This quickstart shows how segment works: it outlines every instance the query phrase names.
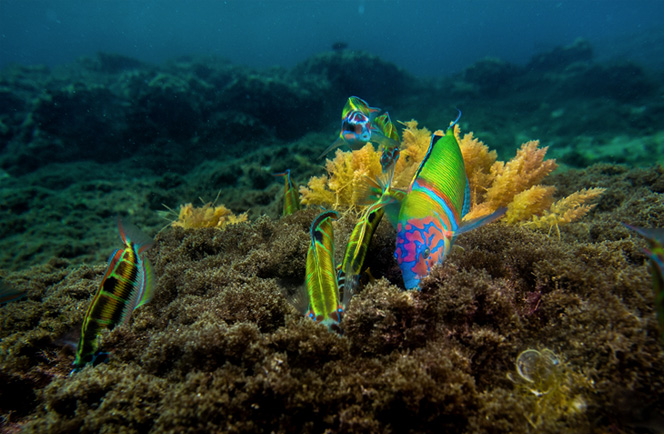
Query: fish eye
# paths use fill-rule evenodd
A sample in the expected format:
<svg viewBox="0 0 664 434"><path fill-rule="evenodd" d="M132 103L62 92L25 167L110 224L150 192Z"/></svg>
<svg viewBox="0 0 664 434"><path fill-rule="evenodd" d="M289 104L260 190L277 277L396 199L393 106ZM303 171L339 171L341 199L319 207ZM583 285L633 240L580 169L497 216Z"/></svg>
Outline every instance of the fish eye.
<svg viewBox="0 0 664 434"><path fill-rule="evenodd" d="M423 253L423 258L427 260L430 255L430 249L427 247L426 247Z"/></svg>

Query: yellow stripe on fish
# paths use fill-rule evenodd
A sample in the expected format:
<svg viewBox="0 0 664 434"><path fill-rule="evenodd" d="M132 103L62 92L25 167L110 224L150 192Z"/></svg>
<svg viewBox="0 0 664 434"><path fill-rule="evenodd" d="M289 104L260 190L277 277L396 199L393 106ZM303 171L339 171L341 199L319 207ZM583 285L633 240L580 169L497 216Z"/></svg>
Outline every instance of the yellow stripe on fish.
<svg viewBox="0 0 664 434"><path fill-rule="evenodd" d="M152 245L152 240L143 234L136 228L130 225L123 226L122 221L118 217L118 226L121 239L125 245L124 249L117 249L111 257L107 270L97 291L87 311L83 322L81 334L74 363L75 370L79 370L87 364L93 362L99 353L99 336L104 329L110 330L120 323L127 323L132 311L151 300L154 290L154 282L151 264L143 253Z"/></svg>
<svg viewBox="0 0 664 434"><path fill-rule="evenodd" d="M298 188L296 184L292 180L290 175L290 171L288 168L285 172L279 173L274 174L274 176L283 176L285 181L284 195L283 216L290 215L301 209L301 206Z"/></svg>
<svg viewBox="0 0 664 434"><path fill-rule="evenodd" d="M334 260L334 239L332 219L338 219L338 214L333 211L327 211L320 214L313 222L310 230L311 240L307 255L306 266L306 286L309 302L308 316L318 322L325 324L330 328L338 331L344 308L340 302Z"/></svg>

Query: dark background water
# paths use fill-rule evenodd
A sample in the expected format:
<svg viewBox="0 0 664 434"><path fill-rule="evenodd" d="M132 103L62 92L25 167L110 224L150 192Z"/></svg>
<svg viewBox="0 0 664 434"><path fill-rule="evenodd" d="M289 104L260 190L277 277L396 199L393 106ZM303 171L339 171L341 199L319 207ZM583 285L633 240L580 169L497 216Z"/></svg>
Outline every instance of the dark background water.
<svg viewBox="0 0 664 434"><path fill-rule="evenodd" d="M486 56L498 57L514 63L524 63L534 53L554 46L568 44L578 37L589 39L599 57L635 60L647 67L661 68L664 64L664 32L661 23L664 16L664 0L591 0L553 1L518 0L428 1L220 1L143 0L99 1L75 0L58 1L36 0L0 0L0 68L10 63L55 65L70 62L81 55L92 55L99 51L117 53L156 63L182 55L209 54L227 58L234 63L255 67L282 66L288 67L330 47L336 41L345 41L351 49L368 51L405 68L416 75L433 76L455 72Z"/></svg>

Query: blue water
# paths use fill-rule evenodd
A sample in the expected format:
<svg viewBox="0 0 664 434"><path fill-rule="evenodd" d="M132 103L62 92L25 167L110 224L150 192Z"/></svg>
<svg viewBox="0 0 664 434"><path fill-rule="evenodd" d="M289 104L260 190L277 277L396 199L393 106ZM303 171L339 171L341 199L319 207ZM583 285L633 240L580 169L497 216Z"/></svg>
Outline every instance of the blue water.
<svg viewBox="0 0 664 434"><path fill-rule="evenodd" d="M337 41L347 42L350 49L366 50L421 76L434 76L455 72L486 56L498 57L516 63L526 62L533 53L559 45L569 44L579 37L588 38L600 57L619 57L637 61L647 67L664 67L664 34L661 23L664 18L664 0L584 0L562 1L512 0L434 1L380 1L364 0L342 1L244 1L121 0L117 1L81 0L0 0L0 68L8 63L57 65L70 62L78 57L102 51L127 55L145 61L158 63L178 56L197 54L222 56L235 63L256 67L282 66L289 67L316 53L327 50Z"/></svg>

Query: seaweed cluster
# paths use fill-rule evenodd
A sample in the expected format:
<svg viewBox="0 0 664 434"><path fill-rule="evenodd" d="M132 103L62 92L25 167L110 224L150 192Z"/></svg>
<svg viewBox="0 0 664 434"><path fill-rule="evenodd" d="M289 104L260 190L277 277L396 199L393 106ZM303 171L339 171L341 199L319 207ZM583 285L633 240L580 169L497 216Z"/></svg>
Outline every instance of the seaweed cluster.
<svg viewBox="0 0 664 434"><path fill-rule="evenodd" d="M539 183L558 167L555 160L545 158L548 147L540 148L538 141L525 142L509 162L497 161L497 154L476 138L472 132L462 135L459 126L454 126L454 133L462 152L471 193L471 209L464 219L468 221L491 214L502 207L508 207L503 221L509 224L524 223L531 227L549 229L556 228L559 235L559 225L578 220L585 215L595 206L592 201L600 196L606 189L597 187L578 191L554 202L555 187L543 185ZM303 204L326 206L336 210L358 212L366 202L365 192L367 181L379 177L381 173L380 152L369 142L362 149L350 151L337 150L334 159L326 161L326 175L312 177L307 184L300 189ZM393 185L398 188L407 189L429 146L432 132L425 128L418 128L418 121L412 120L405 123L401 148L402 157L396 163Z"/></svg>

